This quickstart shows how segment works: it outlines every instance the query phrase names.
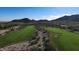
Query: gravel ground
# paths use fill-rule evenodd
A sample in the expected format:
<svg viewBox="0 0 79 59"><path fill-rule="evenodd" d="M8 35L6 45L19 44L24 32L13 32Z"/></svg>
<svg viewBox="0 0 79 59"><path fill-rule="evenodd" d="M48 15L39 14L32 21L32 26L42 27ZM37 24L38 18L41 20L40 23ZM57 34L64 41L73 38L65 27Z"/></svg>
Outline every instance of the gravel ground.
<svg viewBox="0 0 79 59"><path fill-rule="evenodd" d="M54 50L54 48L53 50L49 44L49 40L48 33L47 32L39 31L38 31L36 36L35 39L34 39L30 41L19 43L8 46L0 49L0 51L50 51Z"/></svg>

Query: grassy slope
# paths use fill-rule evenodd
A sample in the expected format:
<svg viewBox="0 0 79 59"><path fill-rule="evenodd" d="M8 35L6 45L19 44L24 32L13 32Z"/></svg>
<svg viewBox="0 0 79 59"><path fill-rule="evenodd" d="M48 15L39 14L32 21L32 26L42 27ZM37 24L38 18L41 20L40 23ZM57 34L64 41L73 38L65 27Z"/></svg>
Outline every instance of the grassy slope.
<svg viewBox="0 0 79 59"><path fill-rule="evenodd" d="M0 47L1 47L15 43L25 41L33 39L31 38L35 36L36 28L35 30L34 26L29 26L27 27L26 27L20 30L15 32L11 32L6 35L2 37L0 37Z"/></svg>
<svg viewBox="0 0 79 59"><path fill-rule="evenodd" d="M79 50L79 34L74 33L66 31L62 29L56 28L47 28L47 29L51 34L52 43L53 42L55 43L53 43L56 48L57 46L59 50L64 50L71 51L76 50L74 51Z"/></svg>

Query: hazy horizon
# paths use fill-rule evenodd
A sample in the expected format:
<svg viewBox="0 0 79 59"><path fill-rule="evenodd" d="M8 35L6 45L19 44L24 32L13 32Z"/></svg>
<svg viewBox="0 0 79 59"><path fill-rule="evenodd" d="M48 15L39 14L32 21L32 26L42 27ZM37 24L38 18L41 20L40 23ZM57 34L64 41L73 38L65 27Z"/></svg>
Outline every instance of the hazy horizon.
<svg viewBox="0 0 79 59"><path fill-rule="evenodd" d="M0 7L0 21L10 21L16 19L28 18L37 20L42 19L52 20L63 16L66 15L68 15L79 14L79 8L77 7Z"/></svg>

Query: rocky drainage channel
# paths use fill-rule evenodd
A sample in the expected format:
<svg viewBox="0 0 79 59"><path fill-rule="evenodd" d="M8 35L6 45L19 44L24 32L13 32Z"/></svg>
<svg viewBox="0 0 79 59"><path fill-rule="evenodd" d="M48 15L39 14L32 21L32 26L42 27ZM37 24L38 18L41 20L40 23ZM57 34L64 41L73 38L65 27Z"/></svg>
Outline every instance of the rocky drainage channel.
<svg viewBox="0 0 79 59"><path fill-rule="evenodd" d="M0 51L55 51L55 49L51 47L48 34L47 32L39 30L37 33L37 35L33 40L25 42L19 43L5 47L0 49Z"/></svg>

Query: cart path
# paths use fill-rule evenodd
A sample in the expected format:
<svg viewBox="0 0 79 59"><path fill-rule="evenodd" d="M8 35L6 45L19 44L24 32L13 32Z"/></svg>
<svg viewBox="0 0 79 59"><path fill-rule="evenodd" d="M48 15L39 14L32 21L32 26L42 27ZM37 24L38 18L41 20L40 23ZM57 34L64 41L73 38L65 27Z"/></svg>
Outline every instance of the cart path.
<svg viewBox="0 0 79 59"><path fill-rule="evenodd" d="M39 31L38 31L36 36L33 40L20 43L15 44L1 48L0 51L55 51L55 49L51 47L49 40L49 37L47 32L41 30Z"/></svg>
<svg viewBox="0 0 79 59"><path fill-rule="evenodd" d="M11 31L10 27L9 29L0 30L0 35L5 35L6 33ZM12 28L17 29L21 26L15 26Z"/></svg>

